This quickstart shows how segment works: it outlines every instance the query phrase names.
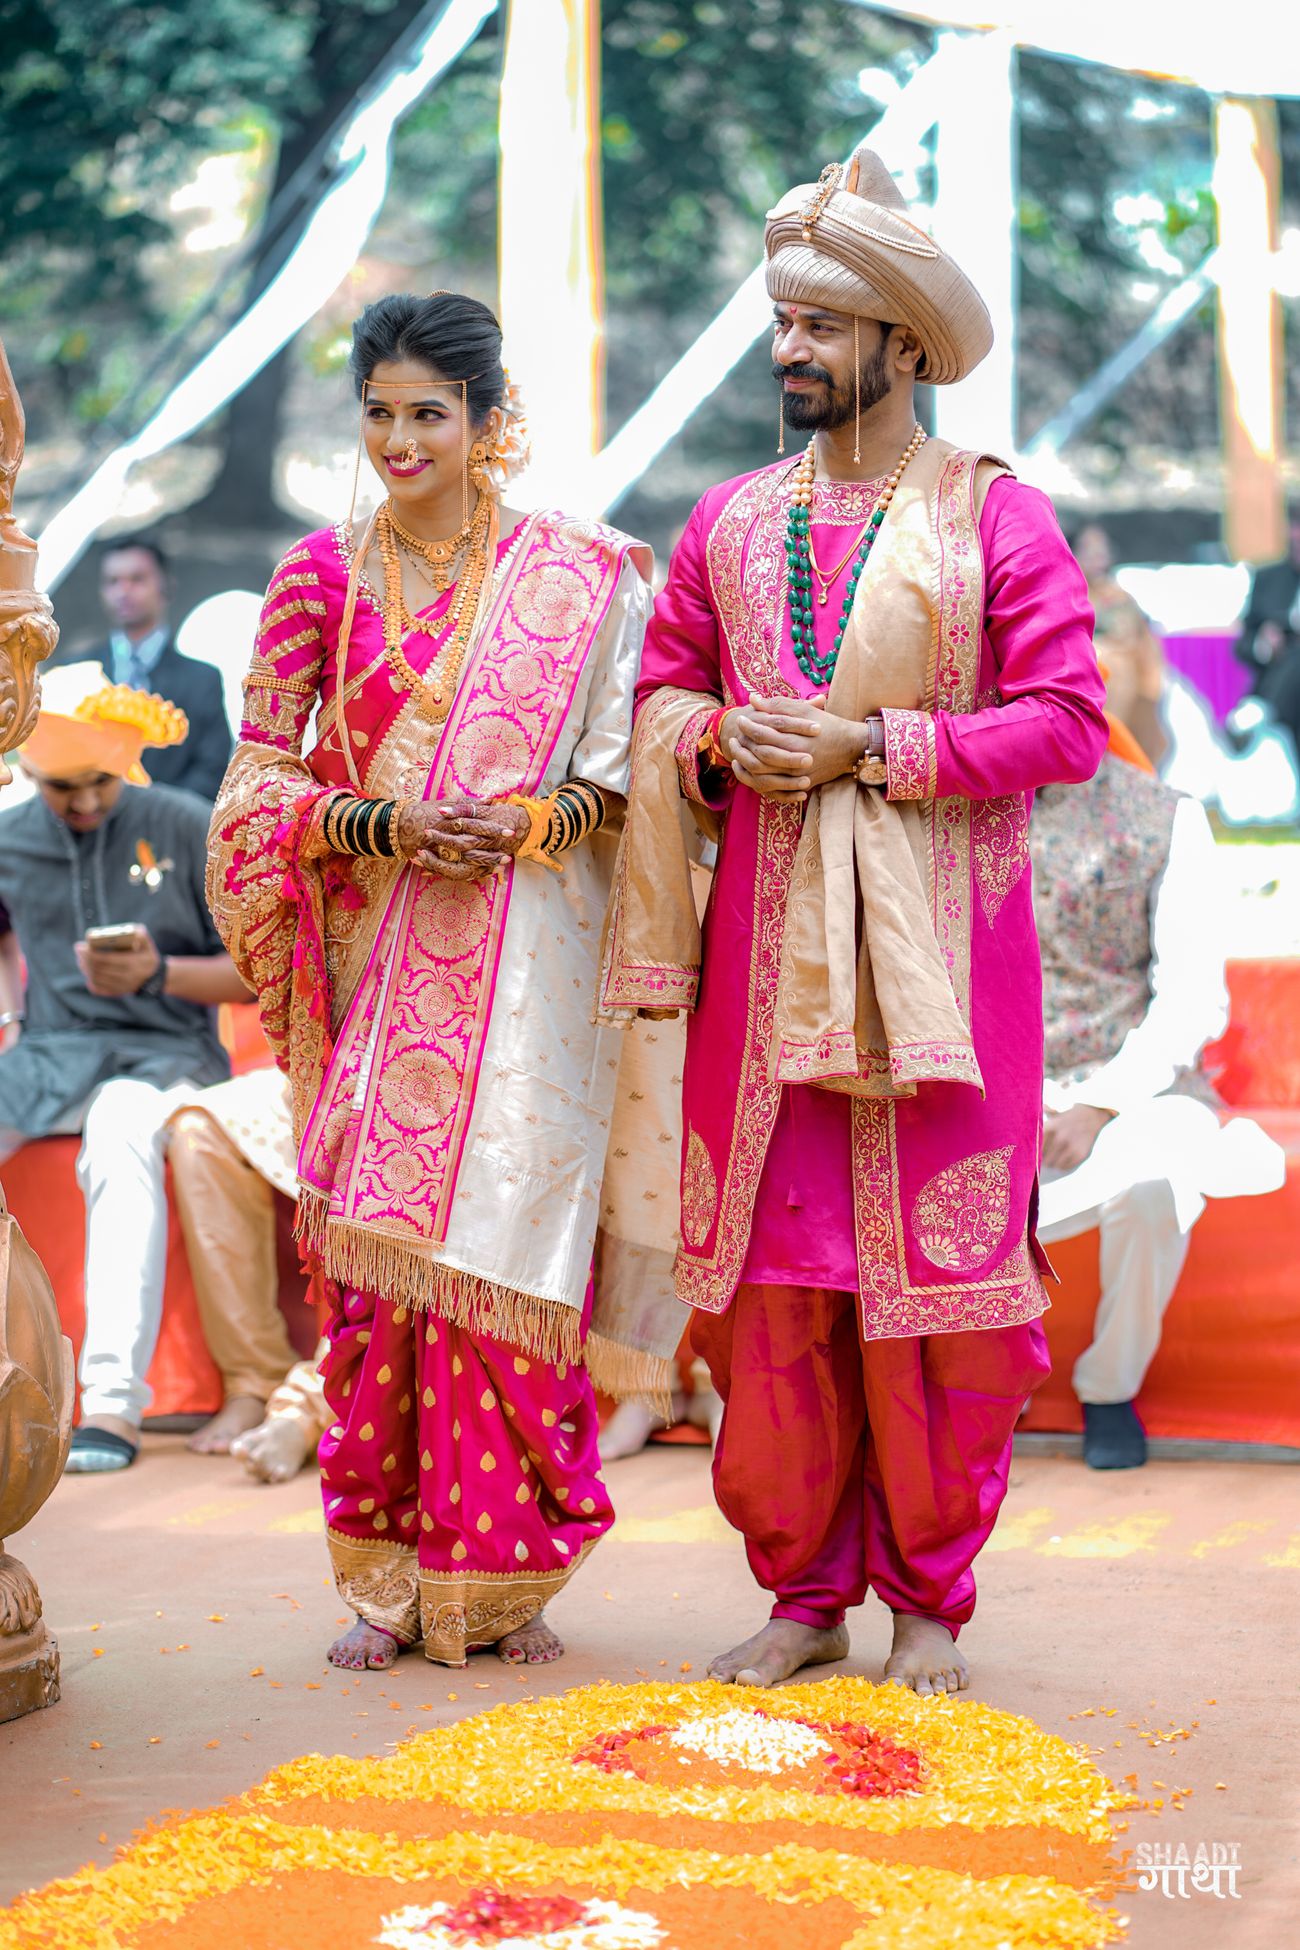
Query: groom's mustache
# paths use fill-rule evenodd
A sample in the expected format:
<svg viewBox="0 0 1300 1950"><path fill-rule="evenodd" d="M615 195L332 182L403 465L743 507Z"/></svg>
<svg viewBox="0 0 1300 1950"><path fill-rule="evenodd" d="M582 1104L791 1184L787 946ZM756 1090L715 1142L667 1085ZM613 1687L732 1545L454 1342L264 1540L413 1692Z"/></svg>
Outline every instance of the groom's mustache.
<svg viewBox="0 0 1300 1950"><path fill-rule="evenodd" d="M832 375L824 369L812 364L794 365L786 365L774 363L772 369L774 379L780 384L787 378L821 381L834 391L834 381Z"/></svg>

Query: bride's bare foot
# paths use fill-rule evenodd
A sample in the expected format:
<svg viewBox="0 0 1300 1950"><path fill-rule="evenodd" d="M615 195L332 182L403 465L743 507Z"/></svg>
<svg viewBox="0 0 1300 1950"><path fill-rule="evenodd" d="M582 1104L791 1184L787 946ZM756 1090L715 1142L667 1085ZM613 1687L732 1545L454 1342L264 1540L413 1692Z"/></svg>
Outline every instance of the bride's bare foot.
<svg viewBox="0 0 1300 1950"><path fill-rule="evenodd" d="M328 1661L339 1668L384 1671L393 1665L400 1649L398 1642L392 1635L359 1619L351 1628L331 1645L327 1654Z"/></svg>
<svg viewBox="0 0 1300 1950"><path fill-rule="evenodd" d="M915 1614L895 1613L892 1651L884 1669L884 1678L888 1681L911 1689L922 1696L963 1691L969 1686L969 1670L948 1628L935 1619Z"/></svg>
<svg viewBox="0 0 1300 1950"><path fill-rule="evenodd" d="M190 1450L203 1454L228 1454L234 1441L260 1424L265 1418L265 1402L255 1397L235 1396L227 1400L220 1411L190 1438L187 1445Z"/></svg>
<svg viewBox="0 0 1300 1950"><path fill-rule="evenodd" d="M716 1658L709 1666L709 1677L722 1682L769 1687L779 1683L806 1666L840 1661L849 1655L849 1636L845 1623L832 1628L817 1628L788 1619L772 1619L762 1630L738 1646Z"/></svg>
<svg viewBox="0 0 1300 1950"><path fill-rule="evenodd" d="M496 1645L498 1655L507 1665L552 1663L561 1657L565 1649L562 1642L546 1623L540 1614L525 1626L504 1636Z"/></svg>
<svg viewBox="0 0 1300 1950"><path fill-rule="evenodd" d="M288 1482L303 1467L312 1451L314 1441L296 1415L271 1415L231 1443L230 1454L241 1462L254 1479L269 1483Z"/></svg>

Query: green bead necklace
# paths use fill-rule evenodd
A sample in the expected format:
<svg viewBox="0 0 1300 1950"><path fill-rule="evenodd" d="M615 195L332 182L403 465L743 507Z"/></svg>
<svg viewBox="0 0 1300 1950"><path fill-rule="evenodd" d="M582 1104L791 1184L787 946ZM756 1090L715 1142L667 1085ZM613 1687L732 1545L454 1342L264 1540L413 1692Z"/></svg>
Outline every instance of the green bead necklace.
<svg viewBox="0 0 1300 1950"><path fill-rule="evenodd" d="M853 560L831 650L825 657L818 652L814 628L812 593L813 559L811 536L811 508L816 462L815 439L810 443L795 472L786 535L787 593L795 658L803 674L818 687L827 686L833 676L859 581L903 472L927 437L917 424L910 443L884 484ZM820 601L825 603L825 587Z"/></svg>

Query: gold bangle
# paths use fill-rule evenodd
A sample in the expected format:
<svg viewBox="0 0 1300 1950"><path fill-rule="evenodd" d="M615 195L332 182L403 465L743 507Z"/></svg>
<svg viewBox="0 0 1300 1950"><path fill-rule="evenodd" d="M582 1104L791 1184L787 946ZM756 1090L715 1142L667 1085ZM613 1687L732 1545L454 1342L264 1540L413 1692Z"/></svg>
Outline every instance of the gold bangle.
<svg viewBox="0 0 1300 1950"><path fill-rule="evenodd" d="M515 859L536 859L553 871L562 872L562 865L546 853L544 844L549 830L551 818L551 800L534 798L527 795L515 793L507 796L506 803L522 807L529 817L529 832L515 853Z"/></svg>

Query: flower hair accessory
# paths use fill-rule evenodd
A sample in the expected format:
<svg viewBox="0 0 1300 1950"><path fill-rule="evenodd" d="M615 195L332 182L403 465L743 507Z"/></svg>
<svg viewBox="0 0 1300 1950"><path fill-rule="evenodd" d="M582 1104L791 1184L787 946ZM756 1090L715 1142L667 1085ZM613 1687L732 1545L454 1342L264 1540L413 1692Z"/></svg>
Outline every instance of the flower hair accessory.
<svg viewBox="0 0 1300 1950"><path fill-rule="evenodd" d="M505 370L505 390L502 406L504 425L490 447L483 474L491 490L499 495L525 470L531 458L531 446L526 409L521 390Z"/></svg>

